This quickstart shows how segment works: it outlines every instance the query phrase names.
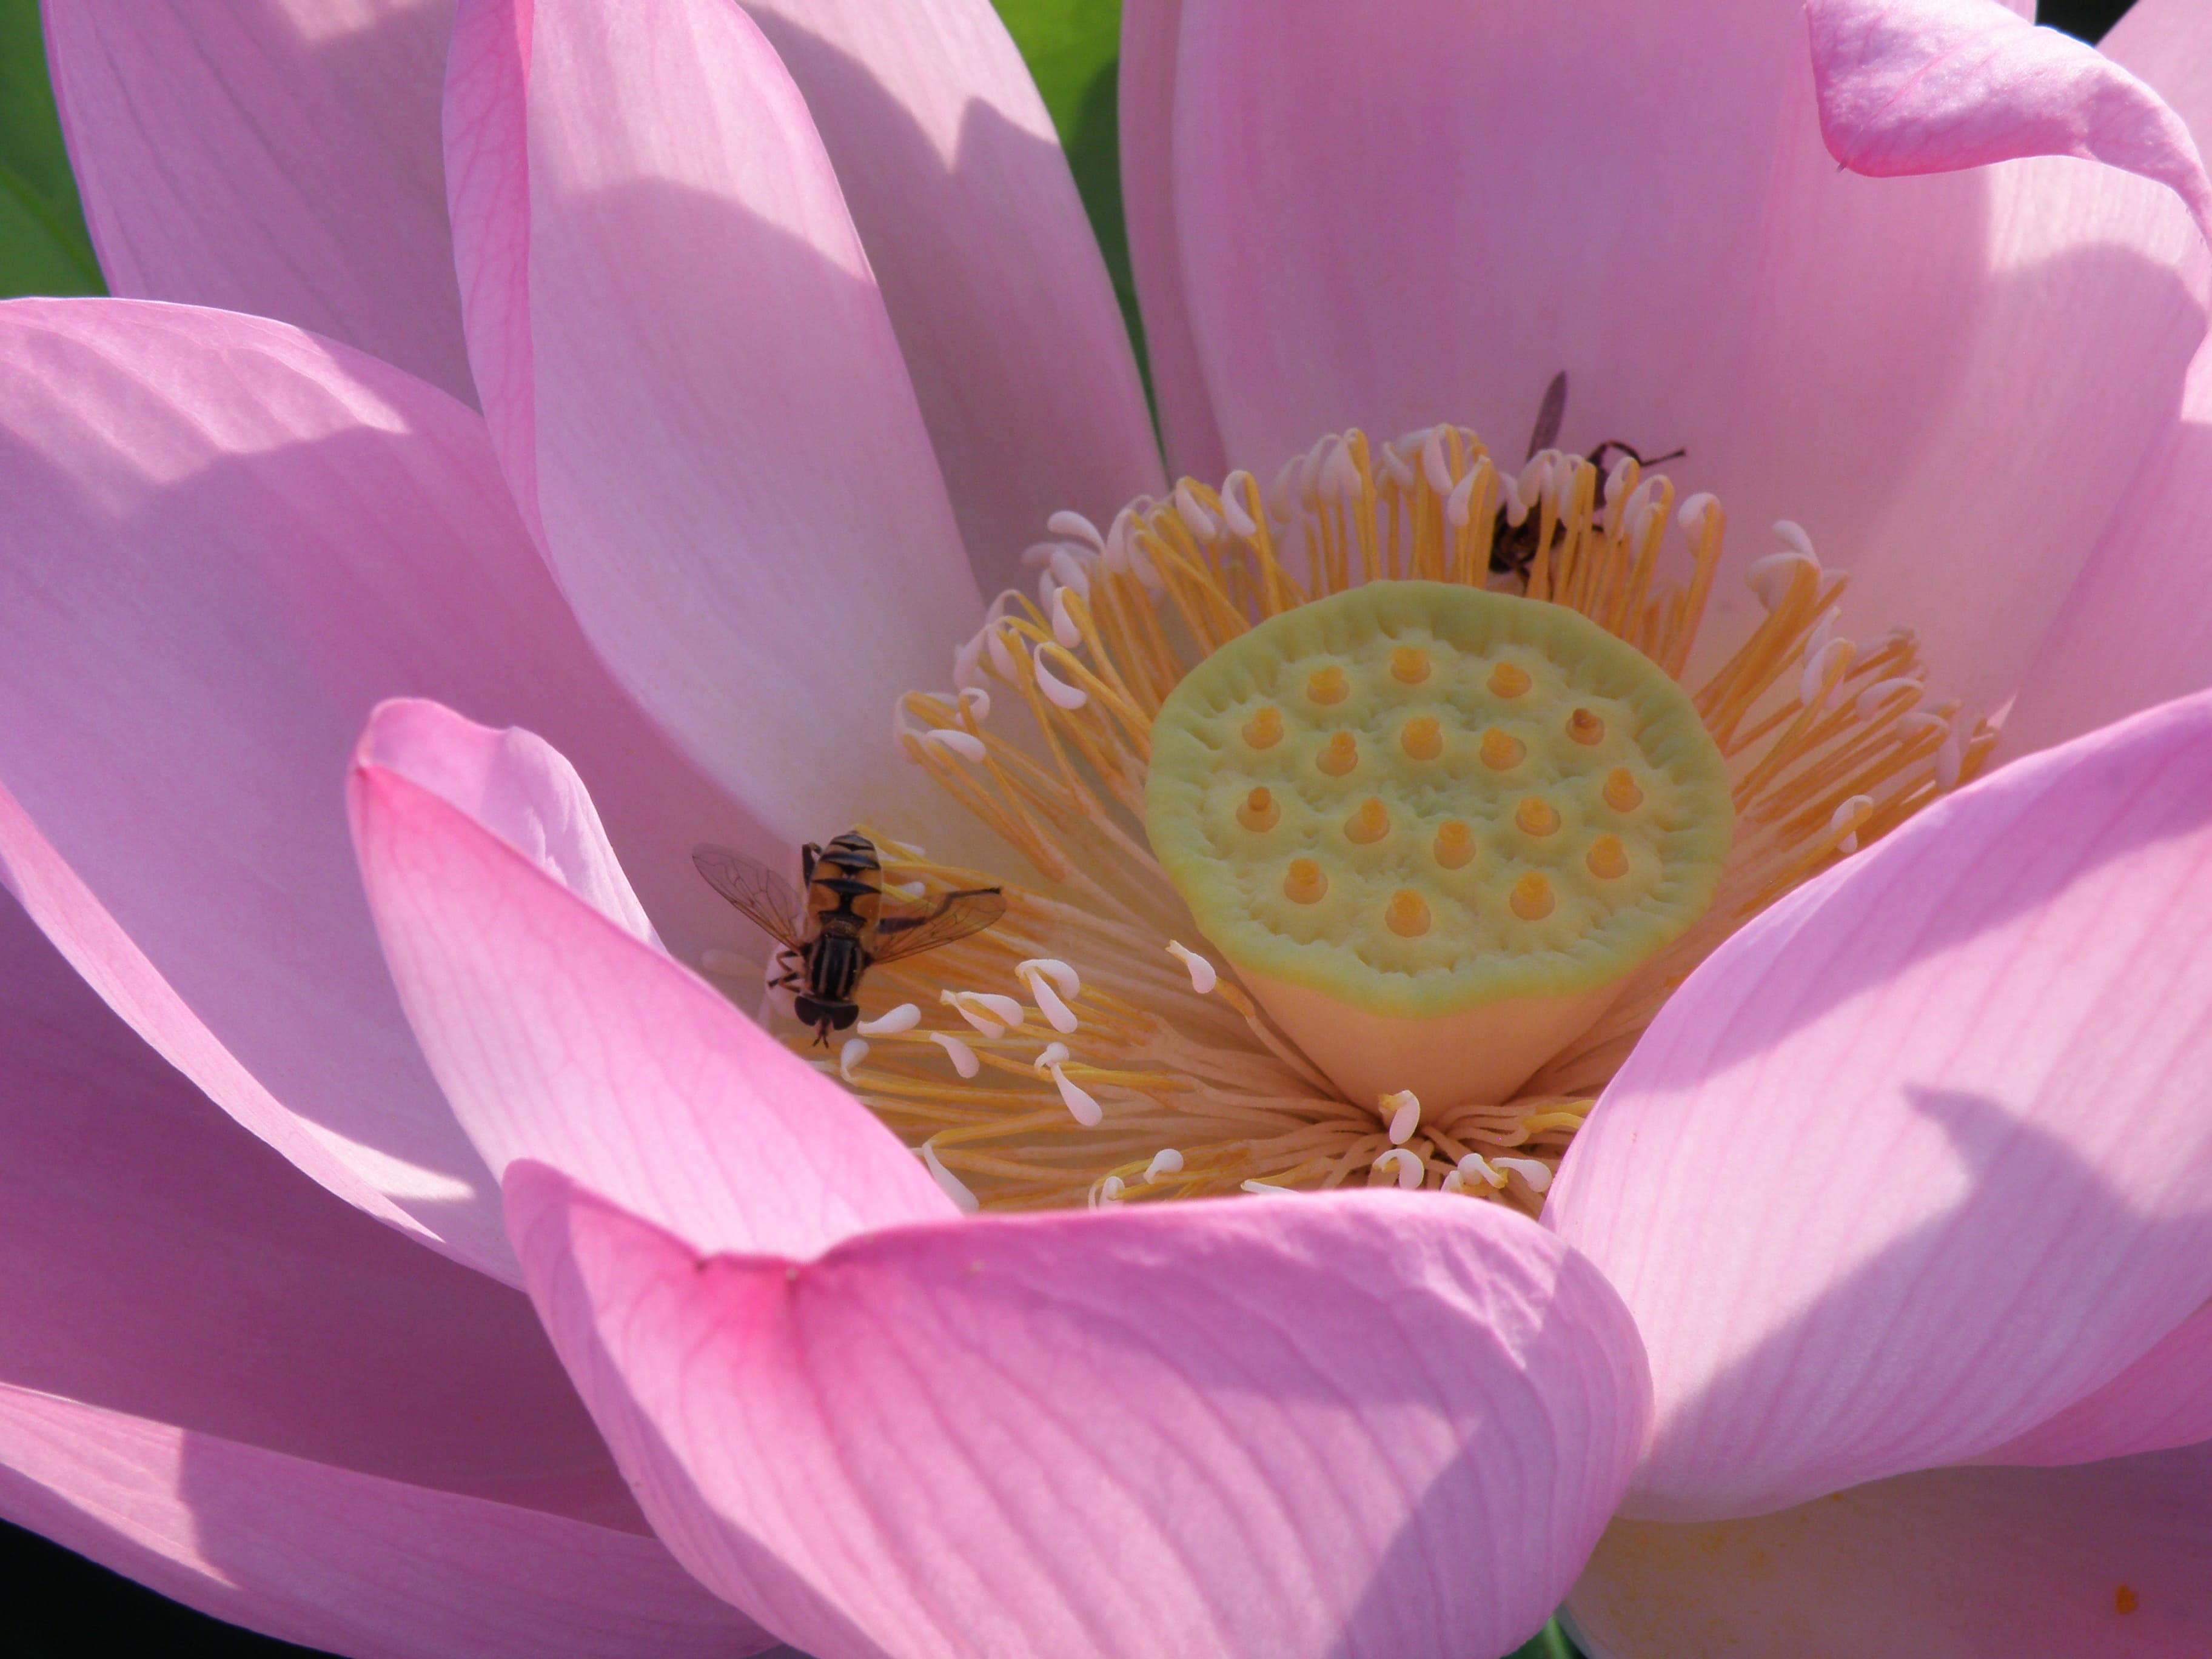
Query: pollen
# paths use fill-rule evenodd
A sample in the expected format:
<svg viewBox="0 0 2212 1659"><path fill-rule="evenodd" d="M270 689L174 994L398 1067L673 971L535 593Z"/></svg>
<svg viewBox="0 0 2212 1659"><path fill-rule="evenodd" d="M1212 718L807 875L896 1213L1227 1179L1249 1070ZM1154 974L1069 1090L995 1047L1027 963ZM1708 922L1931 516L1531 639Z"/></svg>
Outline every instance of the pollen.
<svg viewBox="0 0 2212 1659"><path fill-rule="evenodd" d="M1344 834L1348 840L1357 844L1369 845L1381 841L1390 830L1390 820L1380 798L1370 796L1364 799L1344 826Z"/></svg>
<svg viewBox="0 0 2212 1659"><path fill-rule="evenodd" d="M1325 437L1267 479L1185 480L1103 522L1066 512L1048 520L1036 595L1004 593L951 659L953 690L902 696L894 720L900 750L1008 853L959 867L860 824L882 852L887 908L922 915L955 891L1003 886L1006 914L974 937L873 963L856 988L868 1048L849 1085L963 1210L1123 1205L1383 1183L1537 1213L1581 1121L1675 986L1747 918L1974 776L1997 741L1993 727L1924 690L1933 675L1909 631L1850 641L1837 633L1844 574L1823 565L1798 526L1777 526L1781 550L1745 561L1746 594L1720 606L1724 513L1629 456L1609 468L1550 448L1505 469L1468 428L1445 424L1386 441L1354 431ZM750 1005L761 978L720 951L702 963ZM769 1025L827 1072L839 1060L776 1010ZM1516 821L1533 796L1559 819L1540 836ZM1372 799L1389 828L1371 842L1352 836Z"/></svg>
<svg viewBox="0 0 2212 1659"><path fill-rule="evenodd" d="M1515 811L1515 823L1524 833L1534 836L1547 837L1557 833L1561 825L1561 817L1558 811L1540 797L1530 796L1522 799Z"/></svg>
<svg viewBox="0 0 2212 1659"><path fill-rule="evenodd" d="M1540 872L1529 871L1522 874L1515 883L1510 896L1510 904L1514 914L1525 921L1540 921L1550 916L1557 905L1550 884Z"/></svg>
<svg viewBox="0 0 2212 1659"><path fill-rule="evenodd" d="M1269 790L1265 786L1255 786L1237 809L1237 821L1249 831L1261 832L1273 829L1280 819L1280 810Z"/></svg>
<svg viewBox="0 0 2212 1659"><path fill-rule="evenodd" d="M1585 863L1591 874L1601 880L1613 880L1627 874L1630 867L1623 844L1618 836L1603 833L1593 842L1586 855Z"/></svg>
<svg viewBox="0 0 2212 1659"><path fill-rule="evenodd" d="M1313 703L1327 706L1340 703L1350 695L1350 685L1342 668L1332 665L1314 671L1307 678L1306 696Z"/></svg>
<svg viewBox="0 0 2212 1659"><path fill-rule="evenodd" d="M1475 855L1476 847L1472 830L1465 821L1454 818L1443 821L1437 830L1432 845L1432 856L1438 866L1446 870L1458 870L1471 862Z"/></svg>
<svg viewBox="0 0 2212 1659"><path fill-rule="evenodd" d="M1426 934L1431 927L1431 917L1427 903L1418 891L1409 888L1401 888L1393 892L1385 913L1385 923L1392 933L1402 938L1413 939Z"/></svg>

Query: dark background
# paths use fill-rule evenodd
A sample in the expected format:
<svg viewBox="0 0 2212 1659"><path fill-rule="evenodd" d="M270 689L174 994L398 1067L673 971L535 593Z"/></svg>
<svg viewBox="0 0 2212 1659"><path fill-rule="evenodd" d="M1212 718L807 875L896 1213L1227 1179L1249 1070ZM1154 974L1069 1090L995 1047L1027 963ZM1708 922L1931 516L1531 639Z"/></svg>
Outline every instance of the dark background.
<svg viewBox="0 0 2212 1659"><path fill-rule="evenodd" d="M0 1523L0 1659L78 1659L102 1652L156 1655L164 1659L315 1659L312 1650L261 1637L191 1612L21 1529ZM2094 42L2126 9L2127 0L2060 0L2039 5L2039 20Z"/></svg>

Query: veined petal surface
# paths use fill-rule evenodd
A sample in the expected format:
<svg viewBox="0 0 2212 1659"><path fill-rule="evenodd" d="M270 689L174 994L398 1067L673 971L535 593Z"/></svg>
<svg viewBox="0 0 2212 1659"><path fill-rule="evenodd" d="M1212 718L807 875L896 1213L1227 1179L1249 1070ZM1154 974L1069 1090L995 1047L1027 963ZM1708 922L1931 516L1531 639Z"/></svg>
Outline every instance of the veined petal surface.
<svg viewBox="0 0 2212 1659"><path fill-rule="evenodd" d="M651 1535L521 1296L406 1241L322 1192L222 1113L104 1007L13 902L0 897L0 1040L9 1080L0 1110L0 1513L196 1607L289 1639L356 1655L707 1656L750 1652L763 1638L686 1577Z"/></svg>
<svg viewBox="0 0 2212 1659"><path fill-rule="evenodd" d="M435 787L438 735L410 711L386 709L365 737L349 791L363 878L403 1004L455 1113L492 1169L532 1158L589 1181L639 1212L716 1248L811 1255L864 1228L957 1213L923 1167L855 1098L783 1047L704 981L635 934ZM410 743L391 742L386 726L403 713L418 727ZM447 720L443 741L477 748L464 722Z"/></svg>
<svg viewBox="0 0 2212 1659"><path fill-rule="evenodd" d="M518 1162L507 1174L509 1218L543 1316L665 1540L694 1572L817 1659L912 1659L985 1652L1063 1656L1417 1659L1504 1652L1534 1632L1582 1561L1641 1443L1645 1381L1633 1331L1601 1277L1522 1218L1485 1206L1365 1194L1052 1213L872 1231L815 1260L702 1255L539 1164Z"/></svg>
<svg viewBox="0 0 2212 1659"><path fill-rule="evenodd" d="M1989 1453L2112 1380L2212 1297L2212 696L2197 696L1996 771L1771 908L1735 935L1675 993L1608 1089L1564 1164L1545 1218L1604 1269L1635 1313L1653 1363L1657 1418L1627 1512L1665 1519L1720 1518L1778 1509L1848 1485Z"/></svg>
<svg viewBox="0 0 2212 1659"><path fill-rule="evenodd" d="M514 1272L490 1180L449 1113L406 1026L362 902L341 799L347 759L369 709L395 693L433 695L556 740L605 792L607 826L661 939L687 956L732 938L728 911L690 868L689 846L704 837L772 850L755 823L665 740L599 666L514 517L480 417L442 393L360 353L268 320L180 307L104 300L8 302L0 319L0 851L10 887L113 1006L235 1116L339 1194L476 1266Z"/></svg>
<svg viewBox="0 0 2212 1659"><path fill-rule="evenodd" d="M789 842L819 839L863 817L895 823L935 849L965 825L891 744L890 709L899 692L945 683L951 650L981 623L981 601L893 327L804 100L756 26L727 0L464 0L458 20L446 105L447 175L471 359L511 486L586 633L617 676L704 767L747 799Z"/></svg>
<svg viewBox="0 0 2212 1659"><path fill-rule="evenodd" d="M2163 185L2068 159L2033 159L1944 177L1876 181L1839 172L1820 138L1803 14L1759 0L1658 8L1632 0L1515 0L1472 9L1452 0L1295 5L1293 27L1270 0L1184 0L1176 70L1174 207L1193 329L1229 459L1267 479L1319 434L1353 424L1392 436L1439 419L1467 420L1516 463L1548 381L1570 374L1564 442L1689 452L1666 469L1684 489L1717 491L1735 527L1700 648L1732 652L1753 605L1735 573L1771 550L1762 526L1785 518L1804 526L1828 563L1851 572L1842 631L1860 637L1914 626L1942 689L1990 708L2009 698L2143 449L2171 421L2184 369L2204 330L2205 250L2188 213Z"/></svg>
<svg viewBox="0 0 2212 1659"><path fill-rule="evenodd" d="M805 96L884 296L975 574L984 593L1034 582L1019 554L1047 536L1046 520L1061 508L1080 511L1103 527L1128 499L1162 492L1163 478L1144 393L1109 276L1049 117L1025 64L988 0L746 0L746 6Z"/></svg>
<svg viewBox="0 0 2212 1659"><path fill-rule="evenodd" d="M237 0L215 6L179 0L50 0L43 6L47 52L73 168L108 288L118 295L182 301L280 319L354 344L467 401L472 396L445 208L439 128L441 93L453 0Z"/></svg>

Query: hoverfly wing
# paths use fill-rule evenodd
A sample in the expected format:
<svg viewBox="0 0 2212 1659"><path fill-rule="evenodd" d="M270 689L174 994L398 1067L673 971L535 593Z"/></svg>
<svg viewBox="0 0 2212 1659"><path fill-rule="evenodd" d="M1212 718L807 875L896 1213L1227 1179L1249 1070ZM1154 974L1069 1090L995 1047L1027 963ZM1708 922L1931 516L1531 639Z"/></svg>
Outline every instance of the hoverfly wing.
<svg viewBox="0 0 2212 1659"><path fill-rule="evenodd" d="M1550 448L1555 445L1563 424L1568 397L1568 374L1561 369L1547 386L1530 434L1526 459L1533 459L1540 451Z"/></svg>
<svg viewBox="0 0 2212 1659"><path fill-rule="evenodd" d="M693 864L714 890L785 948L803 952L806 940L805 909L802 899L788 882L757 860L726 847L703 842L692 849Z"/></svg>
<svg viewBox="0 0 2212 1659"><path fill-rule="evenodd" d="M894 961L950 944L990 927L1002 917L1008 907L1000 888L957 890L943 896L935 910L923 915L886 918L878 921L869 951L873 960L879 963Z"/></svg>

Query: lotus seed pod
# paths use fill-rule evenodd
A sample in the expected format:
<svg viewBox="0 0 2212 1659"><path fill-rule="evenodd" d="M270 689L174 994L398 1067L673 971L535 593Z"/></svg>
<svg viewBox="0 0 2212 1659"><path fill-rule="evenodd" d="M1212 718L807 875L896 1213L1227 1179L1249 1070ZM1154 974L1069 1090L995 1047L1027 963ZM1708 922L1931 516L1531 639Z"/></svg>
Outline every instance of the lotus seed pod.
<svg viewBox="0 0 2212 1659"><path fill-rule="evenodd" d="M1686 695L1651 660L1569 608L1453 584L1386 580L1285 611L1224 645L1180 682L1153 722L1146 820L1152 846L1200 926L1282 1028L1352 1099L1408 1089L1435 1107L1504 1098L1600 1017L1635 969L1680 935L1710 904L1733 830L1726 768Z"/></svg>

